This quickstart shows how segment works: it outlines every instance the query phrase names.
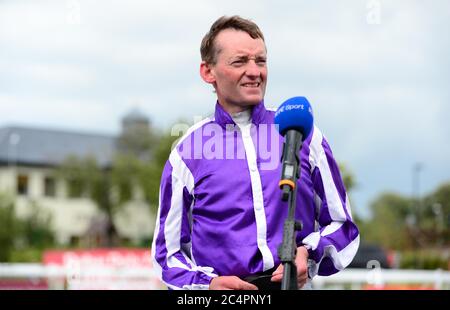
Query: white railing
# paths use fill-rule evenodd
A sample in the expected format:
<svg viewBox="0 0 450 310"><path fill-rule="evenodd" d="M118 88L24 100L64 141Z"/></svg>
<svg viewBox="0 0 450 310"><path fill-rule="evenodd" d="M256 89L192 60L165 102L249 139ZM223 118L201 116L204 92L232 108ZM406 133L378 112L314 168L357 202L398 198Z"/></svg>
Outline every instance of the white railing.
<svg viewBox="0 0 450 310"><path fill-rule="evenodd" d="M6 279L23 279L27 280L38 279L47 279L49 289L94 289L98 288L107 289L161 289L165 287L159 282L153 269L147 268L109 268L105 267L75 268L37 264L8 264L0 263L0 283ZM313 289L342 289L389 288L395 285L405 288L417 288L450 289L450 271L436 270L406 270L373 268L375 269L346 269L334 275L325 277L317 275L312 282Z"/></svg>
<svg viewBox="0 0 450 310"><path fill-rule="evenodd" d="M412 270L375 268L373 269L346 269L334 275L325 277L323 276L316 276L313 280L313 287L318 289L325 288L346 288L359 289L367 287L374 288L387 288L395 286L407 288L417 288L450 289L450 272L442 270Z"/></svg>
<svg viewBox="0 0 450 310"><path fill-rule="evenodd" d="M153 269L136 267L131 268L127 267L115 267L95 266L91 267L67 266L66 267L54 265L30 264L10 264L0 263L0 283L6 279L21 279L23 280L46 279L49 289L159 289L163 288Z"/></svg>

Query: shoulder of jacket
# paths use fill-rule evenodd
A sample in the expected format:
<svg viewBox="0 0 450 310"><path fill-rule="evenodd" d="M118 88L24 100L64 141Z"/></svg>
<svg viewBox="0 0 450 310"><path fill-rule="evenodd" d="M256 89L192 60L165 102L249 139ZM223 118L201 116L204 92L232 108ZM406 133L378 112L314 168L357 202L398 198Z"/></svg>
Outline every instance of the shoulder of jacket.
<svg viewBox="0 0 450 310"><path fill-rule="evenodd" d="M310 151L309 155L309 159L312 167L316 166L318 158L324 153L324 150L322 144L324 138L323 134L319 128L315 125L314 125L311 139L309 143L309 147Z"/></svg>
<svg viewBox="0 0 450 310"><path fill-rule="evenodd" d="M214 117L207 117L202 120L196 123L190 127L185 130L184 134L178 139L175 145L172 150L172 152L176 152L178 147L189 137L194 134L195 131L200 129L205 125L212 122L216 122ZM183 132L184 130L183 131L184 127L179 131Z"/></svg>

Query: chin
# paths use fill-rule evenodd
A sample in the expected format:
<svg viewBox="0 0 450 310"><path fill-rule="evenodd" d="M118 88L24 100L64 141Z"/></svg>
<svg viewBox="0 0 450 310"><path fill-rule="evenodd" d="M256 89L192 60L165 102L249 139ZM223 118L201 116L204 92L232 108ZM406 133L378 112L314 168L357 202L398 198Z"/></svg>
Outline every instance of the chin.
<svg viewBox="0 0 450 310"><path fill-rule="evenodd" d="M249 106L253 106L258 104L264 99L260 97L257 98L247 99L243 101Z"/></svg>
<svg viewBox="0 0 450 310"><path fill-rule="evenodd" d="M263 96L259 95L254 95L252 96L243 96L242 101L246 105L256 105L262 101L263 100Z"/></svg>

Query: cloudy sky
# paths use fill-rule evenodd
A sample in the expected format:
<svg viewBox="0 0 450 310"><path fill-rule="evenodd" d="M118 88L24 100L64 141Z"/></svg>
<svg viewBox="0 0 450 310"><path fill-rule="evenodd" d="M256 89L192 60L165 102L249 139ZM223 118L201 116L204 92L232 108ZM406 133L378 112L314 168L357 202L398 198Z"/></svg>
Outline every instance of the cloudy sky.
<svg viewBox="0 0 450 310"><path fill-rule="evenodd" d="M300 95L306 96L313 105L316 123L328 138L338 161L345 163L355 175L359 186L352 194L353 206L362 216L367 215L367 206L381 191L389 190L411 195L413 167L418 161L424 165L420 173L420 193L425 194L442 182L450 180L450 35L450 2L446 0L388 0L244 1L122 1L56 0L52 1L20 0L0 0L0 127L18 125L112 134L120 130L120 118L136 106L150 117L155 126L168 129L176 121L182 118L191 121L198 115L206 115L213 111L215 99L210 87L202 82L198 74L200 58L199 49L200 41L210 26L219 16L237 14L255 21L264 32L268 49L269 82L266 95L266 105L275 107L288 98Z"/></svg>

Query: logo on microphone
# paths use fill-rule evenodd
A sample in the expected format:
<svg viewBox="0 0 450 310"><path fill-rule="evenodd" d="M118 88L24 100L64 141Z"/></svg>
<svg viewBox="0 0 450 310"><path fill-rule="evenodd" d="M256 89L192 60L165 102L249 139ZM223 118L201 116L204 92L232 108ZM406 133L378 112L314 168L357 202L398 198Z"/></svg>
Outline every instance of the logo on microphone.
<svg viewBox="0 0 450 310"><path fill-rule="evenodd" d="M304 105L302 104L297 104L293 105L287 105L286 108L287 111L292 110L300 110L298 109L304 110Z"/></svg>
<svg viewBox="0 0 450 310"><path fill-rule="evenodd" d="M304 110L305 108L304 104L287 104L289 105L281 106L276 112L275 117L276 117L280 116L278 115L286 111L297 110ZM312 110L310 106L308 110L312 115Z"/></svg>

